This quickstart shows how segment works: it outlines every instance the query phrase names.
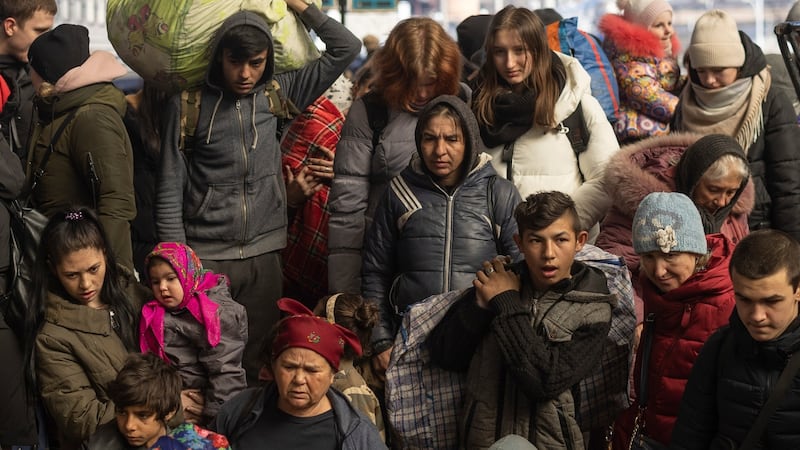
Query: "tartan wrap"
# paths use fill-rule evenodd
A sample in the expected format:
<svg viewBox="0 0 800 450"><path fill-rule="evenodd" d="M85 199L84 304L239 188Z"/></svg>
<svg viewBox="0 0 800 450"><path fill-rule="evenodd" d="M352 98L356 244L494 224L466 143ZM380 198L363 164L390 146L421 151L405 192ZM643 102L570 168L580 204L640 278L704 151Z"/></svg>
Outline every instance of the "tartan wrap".
<svg viewBox="0 0 800 450"><path fill-rule="evenodd" d="M312 195L296 213L288 229L287 245L282 254L284 266L283 274L285 286L293 286L292 292L302 291L300 300L313 305L321 297L327 293L328 222L329 218L328 199L330 187L327 183L320 191ZM283 166L288 165L294 173L300 172L308 157L318 157L313 153L316 146L335 152L344 121L343 115L330 100L323 95L313 103L299 116L292 122L281 143Z"/></svg>

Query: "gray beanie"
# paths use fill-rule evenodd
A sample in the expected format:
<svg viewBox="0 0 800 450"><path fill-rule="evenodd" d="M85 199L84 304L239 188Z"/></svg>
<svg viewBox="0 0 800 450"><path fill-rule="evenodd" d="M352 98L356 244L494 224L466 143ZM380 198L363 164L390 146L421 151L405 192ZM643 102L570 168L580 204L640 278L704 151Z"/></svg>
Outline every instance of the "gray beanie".
<svg viewBox="0 0 800 450"><path fill-rule="evenodd" d="M689 197L681 193L654 192L646 196L641 202L634 216L632 230L632 235L634 251L638 254L660 251L664 253L677 252L684 252L702 255L706 254L708 250L702 220L696 207Z"/></svg>
<svg viewBox="0 0 800 450"><path fill-rule="evenodd" d="M724 11L717 9L706 12L698 19L695 25L688 50L691 67L695 69L702 68L716 68L741 67L745 61L745 50L740 38L737 25L733 18Z"/></svg>

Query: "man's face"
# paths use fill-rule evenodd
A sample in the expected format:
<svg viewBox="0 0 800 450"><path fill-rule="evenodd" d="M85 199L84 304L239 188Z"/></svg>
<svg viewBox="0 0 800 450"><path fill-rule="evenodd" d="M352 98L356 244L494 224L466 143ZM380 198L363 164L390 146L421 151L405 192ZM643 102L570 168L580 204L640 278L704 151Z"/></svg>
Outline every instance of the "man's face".
<svg viewBox="0 0 800 450"><path fill-rule="evenodd" d="M564 214L545 229L535 230L525 229L521 235L515 235L514 239L525 259L530 276L537 291L544 291L564 279L571 277L571 267L576 253L581 250L588 237L588 232L582 231L576 235L572 220L568 214Z"/></svg>
<svg viewBox="0 0 800 450"><path fill-rule="evenodd" d="M54 15L44 10L40 9L35 11L33 15L24 22L20 22L13 18L6 18L3 22L3 31L5 39L5 53L13 57L22 62L28 62L28 51L32 43L38 36L52 28L54 19Z"/></svg>
<svg viewBox="0 0 800 450"><path fill-rule="evenodd" d="M266 50L245 60L237 60L233 58L229 49L223 49L222 67L225 85L226 88L237 96L243 96L249 94L254 88L265 72L267 60L268 50Z"/></svg>
<svg viewBox="0 0 800 450"><path fill-rule="evenodd" d="M791 323L798 315L798 302L800 302L800 287L796 289L792 287L785 268L773 274L759 279L751 279L738 274L734 268L731 274L735 295L737 314L754 340L761 342L769 341L781 336Z"/></svg>

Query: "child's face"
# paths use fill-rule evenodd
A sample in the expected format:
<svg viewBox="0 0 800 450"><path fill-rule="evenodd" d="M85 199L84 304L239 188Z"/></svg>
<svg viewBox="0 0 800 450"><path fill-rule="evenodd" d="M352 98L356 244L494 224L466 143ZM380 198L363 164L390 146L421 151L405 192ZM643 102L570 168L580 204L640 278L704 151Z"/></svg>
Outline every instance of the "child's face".
<svg viewBox="0 0 800 450"><path fill-rule="evenodd" d="M157 301L167 309L173 309L179 306L183 302L184 292L178 276L170 264L163 260L158 258L154 258L149 267L149 275L152 291Z"/></svg>
<svg viewBox="0 0 800 450"><path fill-rule="evenodd" d="M166 434L166 429L165 422L157 418L156 413L143 406L130 406L116 409L116 420L119 432L123 435L129 444L134 447L144 447L148 448L154 444L158 439Z"/></svg>
<svg viewBox="0 0 800 450"><path fill-rule="evenodd" d="M566 213L543 230L535 230L525 229L521 235L517 234L513 237L525 259L531 279L537 291L545 291L560 281L571 277L571 269L576 253L581 250L587 239L588 233L584 231L576 234L574 230L572 218Z"/></svg>

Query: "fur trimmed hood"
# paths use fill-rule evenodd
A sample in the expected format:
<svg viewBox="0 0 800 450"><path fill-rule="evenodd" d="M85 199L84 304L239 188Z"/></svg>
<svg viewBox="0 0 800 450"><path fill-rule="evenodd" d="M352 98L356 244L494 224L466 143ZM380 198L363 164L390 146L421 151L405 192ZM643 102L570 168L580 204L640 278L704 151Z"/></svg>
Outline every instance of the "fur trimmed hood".
<svg viewBox="0 0 800 450"><path fill-rule="evenodd" d="M633 217L640 202L648 194L654 192L675 192L675 167L686 148L704 135L689 133L672 133L667 135L653 137L624 146L610 159L606 167L605 176L606 187L616 209L628 217ZM753 209L755 197L752 179L750 180L732 210L731 214L749 214Z"/></svg>
<svg viewBox="0 0 800 450"><path fill-rule="evenodd" d="M646 57L663 58L666 56L658 38L641 25L635 24L616 14L610 13L602 16L598 24L599 29L603 35L605 40L609 41L606 45L611 44L619 53L626 53L636 57ZM672 43L673 55L678 55L680 51L680 43L675 32L671 38Z"/></svg>

